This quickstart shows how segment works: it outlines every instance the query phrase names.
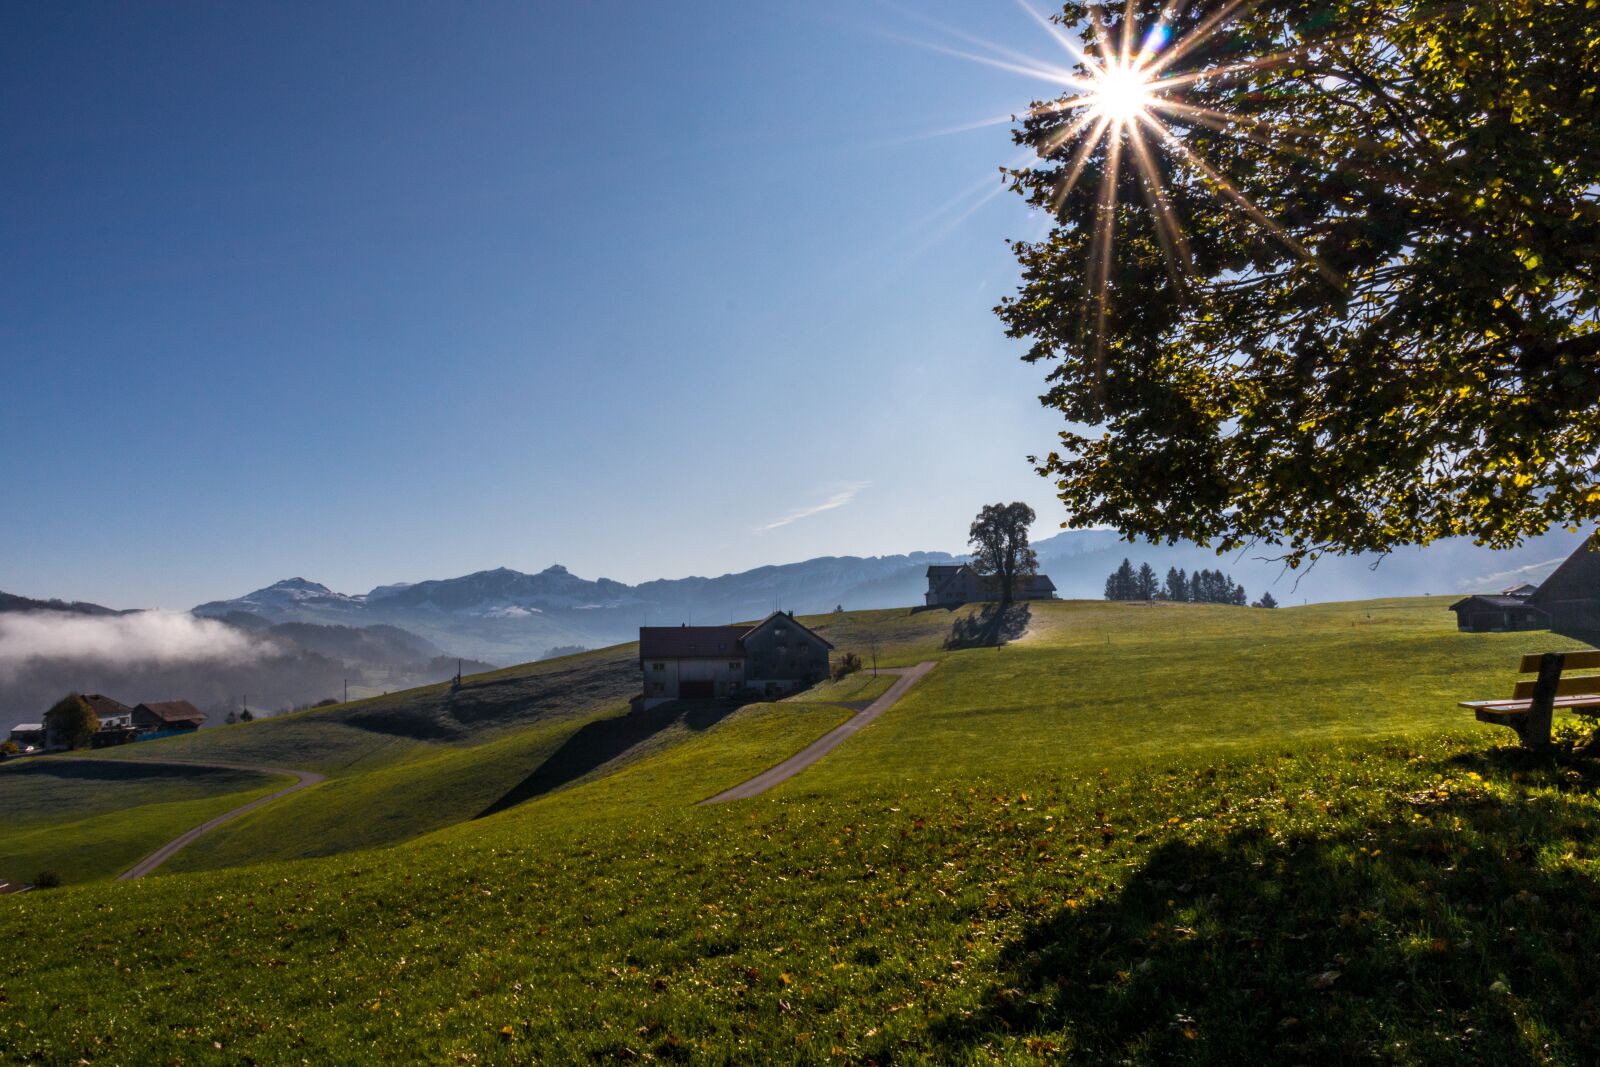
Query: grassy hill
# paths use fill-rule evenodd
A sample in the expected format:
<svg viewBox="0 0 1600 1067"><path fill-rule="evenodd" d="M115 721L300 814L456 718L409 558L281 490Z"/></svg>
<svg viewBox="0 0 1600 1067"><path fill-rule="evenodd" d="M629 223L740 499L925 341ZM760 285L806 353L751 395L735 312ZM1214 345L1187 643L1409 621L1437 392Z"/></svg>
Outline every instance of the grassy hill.
<svg viewBox="0 0 1600 1067"><path fill-rule="evenodd" d="M0 1058L19 1061L569 1061L598 1059L778 1062L1329 1062L1594 1062L1600 1058L1600 1001L1589 996L1600 866L1600 778L1588 766L1540 763L1496 747L1510 740L1452 707L1456 699L1508 692L1517 654L1562 645L1548 634L1462 635L1438 599L1262 610L1071 603L1034 605L1025 635L1001 648L944 648L984 622L942 611L857 613L812 619L842 651L878 638L880 663L941 662L905 700L819 765L761 799L702 808L695 802L774 763L841 721L868 682L726 713L628 722L631 650L611 650L485 676L455 695L437 688L144 747L129 756L177 753L327 770L331 779L193 845L195 872L0 899ZM545 787L485 818L471 819L531 780ZM320 849L343 854L283 862Z"/></svg>

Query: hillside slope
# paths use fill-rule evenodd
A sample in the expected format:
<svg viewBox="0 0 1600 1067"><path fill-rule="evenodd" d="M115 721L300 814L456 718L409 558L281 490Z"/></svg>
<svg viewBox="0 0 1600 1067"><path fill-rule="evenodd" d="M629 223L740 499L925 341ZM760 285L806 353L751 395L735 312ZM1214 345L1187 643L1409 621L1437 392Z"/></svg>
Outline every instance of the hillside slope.
<svg viewBox="0 0 1600 1067"><path fill-rule="evenodd" d="M1436 600L1279 610L1072 604L1034 605L1025 636L1001 648L943 649L967 613L861 613L815 619L842 650L878 638L880 661L941 660L921 688L824 762L764 798L704 808L694 802L775 762L839 721L839 708L805 702L750 706L696 728L675 723L629 758L491 816L444 827L400 847L158 878L138 887L84 887L0 904L0 986L13 1024L0 1035L0 1056L13 1060L364 1061L675 1059L748 1062L1312 1062L1595 1062L1600 1035L1582 976L1599 945L1600 806L1594 769L1539 764L1495 747L1506 738L1453 708L1454 699L1507 691L1518 653L1554 645L1549 634L1464 635ZM420 752L494 755L453 772L463 782L505 757L527 774L540 753L496 749L556 722L531 712L497 732L428 741L375 729L354 705L326 718L325 764L395 771ZM442 696L423 690L379 715L461 723ZM355 784L324 806L345 823L383 815ZM553 668L628 676L621 649ZM563 710L567 741L620 709ZM268 745L271 734L219 733L208 745ZM386 737L399 757L354 743ZM182 909L181 929L157 919ZM383 804L409 803L398 786Z"/></svg>

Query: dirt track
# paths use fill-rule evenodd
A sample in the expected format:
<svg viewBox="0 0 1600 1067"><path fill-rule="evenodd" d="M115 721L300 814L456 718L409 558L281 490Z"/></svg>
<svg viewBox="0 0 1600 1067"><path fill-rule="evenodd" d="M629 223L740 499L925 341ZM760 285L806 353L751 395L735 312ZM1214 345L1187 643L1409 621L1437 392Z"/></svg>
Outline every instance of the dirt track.
<svg viewBox="0 0 1600 1067"><path fill-rule="evenodd" d="M850 737L868 725L895 703L918 681L938 664L934 661L926 661L910 668L879 668L882 673L895 673L901 675L890 689L866 708L804 749L768 770L742 783L700 802L708 804L754 797L795 776L827 755Z"/></svg>

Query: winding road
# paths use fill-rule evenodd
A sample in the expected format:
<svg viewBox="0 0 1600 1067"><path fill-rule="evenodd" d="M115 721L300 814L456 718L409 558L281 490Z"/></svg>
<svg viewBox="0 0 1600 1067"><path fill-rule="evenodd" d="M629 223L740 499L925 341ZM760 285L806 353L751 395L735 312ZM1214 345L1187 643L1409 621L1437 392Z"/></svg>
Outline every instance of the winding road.
<svg viewBox="0 0 1600 1067"><path fill-rule="evenodd" d="M119 881L137 879L154 871L193 841L232 820L286 796L324 781L327 775L318 772L292 769L182 760L95 760L91 757L54 757L96 762L115 763L135 762L141 765L179 766L249 772L269 776L295 777L295 783L277 791L219 815L189 830L168 842L115 878Z"/></svg>
<svg viewBox="0 0 1600 1067"><path fill-rule="evenodd" d="M758 796L815 764L894 705L913 686L938 664L927 660L911 668L879 668L880 673L899 675L888 690L864 709L799 752L757 776L700 802L710 804ZM140 765L159 765L231 770L295 778L295 783L210 819L169 841L116 877L117 881L135 880L151 873L198 838L239 817L289 795L315 785L327 779L324 773L295 769L181 760L138 760ZM126 761L85 757L54 757L97 762L121 763ZM5 890L24 889L28 887L0 883Z"/></svg>
<svg viewBox="0 0 1600 1067"><path fill-rule="evenodd" d="M794 755L757 776L704 800L699 804L711 804L754 797L793 777L822 759L850 737L867 726L892 706L914 685L937 665L937 661L925 661L913 667L901 668L879 668L880 673L899 674L898 678L886 692L857 714Z"/></svg>

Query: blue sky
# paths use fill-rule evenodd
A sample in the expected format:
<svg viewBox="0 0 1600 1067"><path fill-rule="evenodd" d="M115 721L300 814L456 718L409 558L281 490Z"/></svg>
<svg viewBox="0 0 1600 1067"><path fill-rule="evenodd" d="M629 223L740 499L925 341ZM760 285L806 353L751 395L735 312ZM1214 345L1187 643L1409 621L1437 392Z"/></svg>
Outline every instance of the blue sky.
<svg viewBox="0 0 1600 1067"><path fill-rule="evenodd" d="M1050 447L1059 423L1038 405L1042 371L1023 365L989 309L1016 281L1005 238L1037 235L1040 225L1009 192L978 204L1014 151L1005 125L923 136L1024 108L1049 88L912 42L963 43L936 23L1048 58L1060 53L1018 6L934 2L907 9L868 2L641 4L28 4L0 6L0 492L6 500L0 590L177 609L300 574L346 591L503 565L633 580L724 572L821 555L961 548L972 514L987 500L1028 499L1050 534L1062 512L1024 457Z"/></svg>

